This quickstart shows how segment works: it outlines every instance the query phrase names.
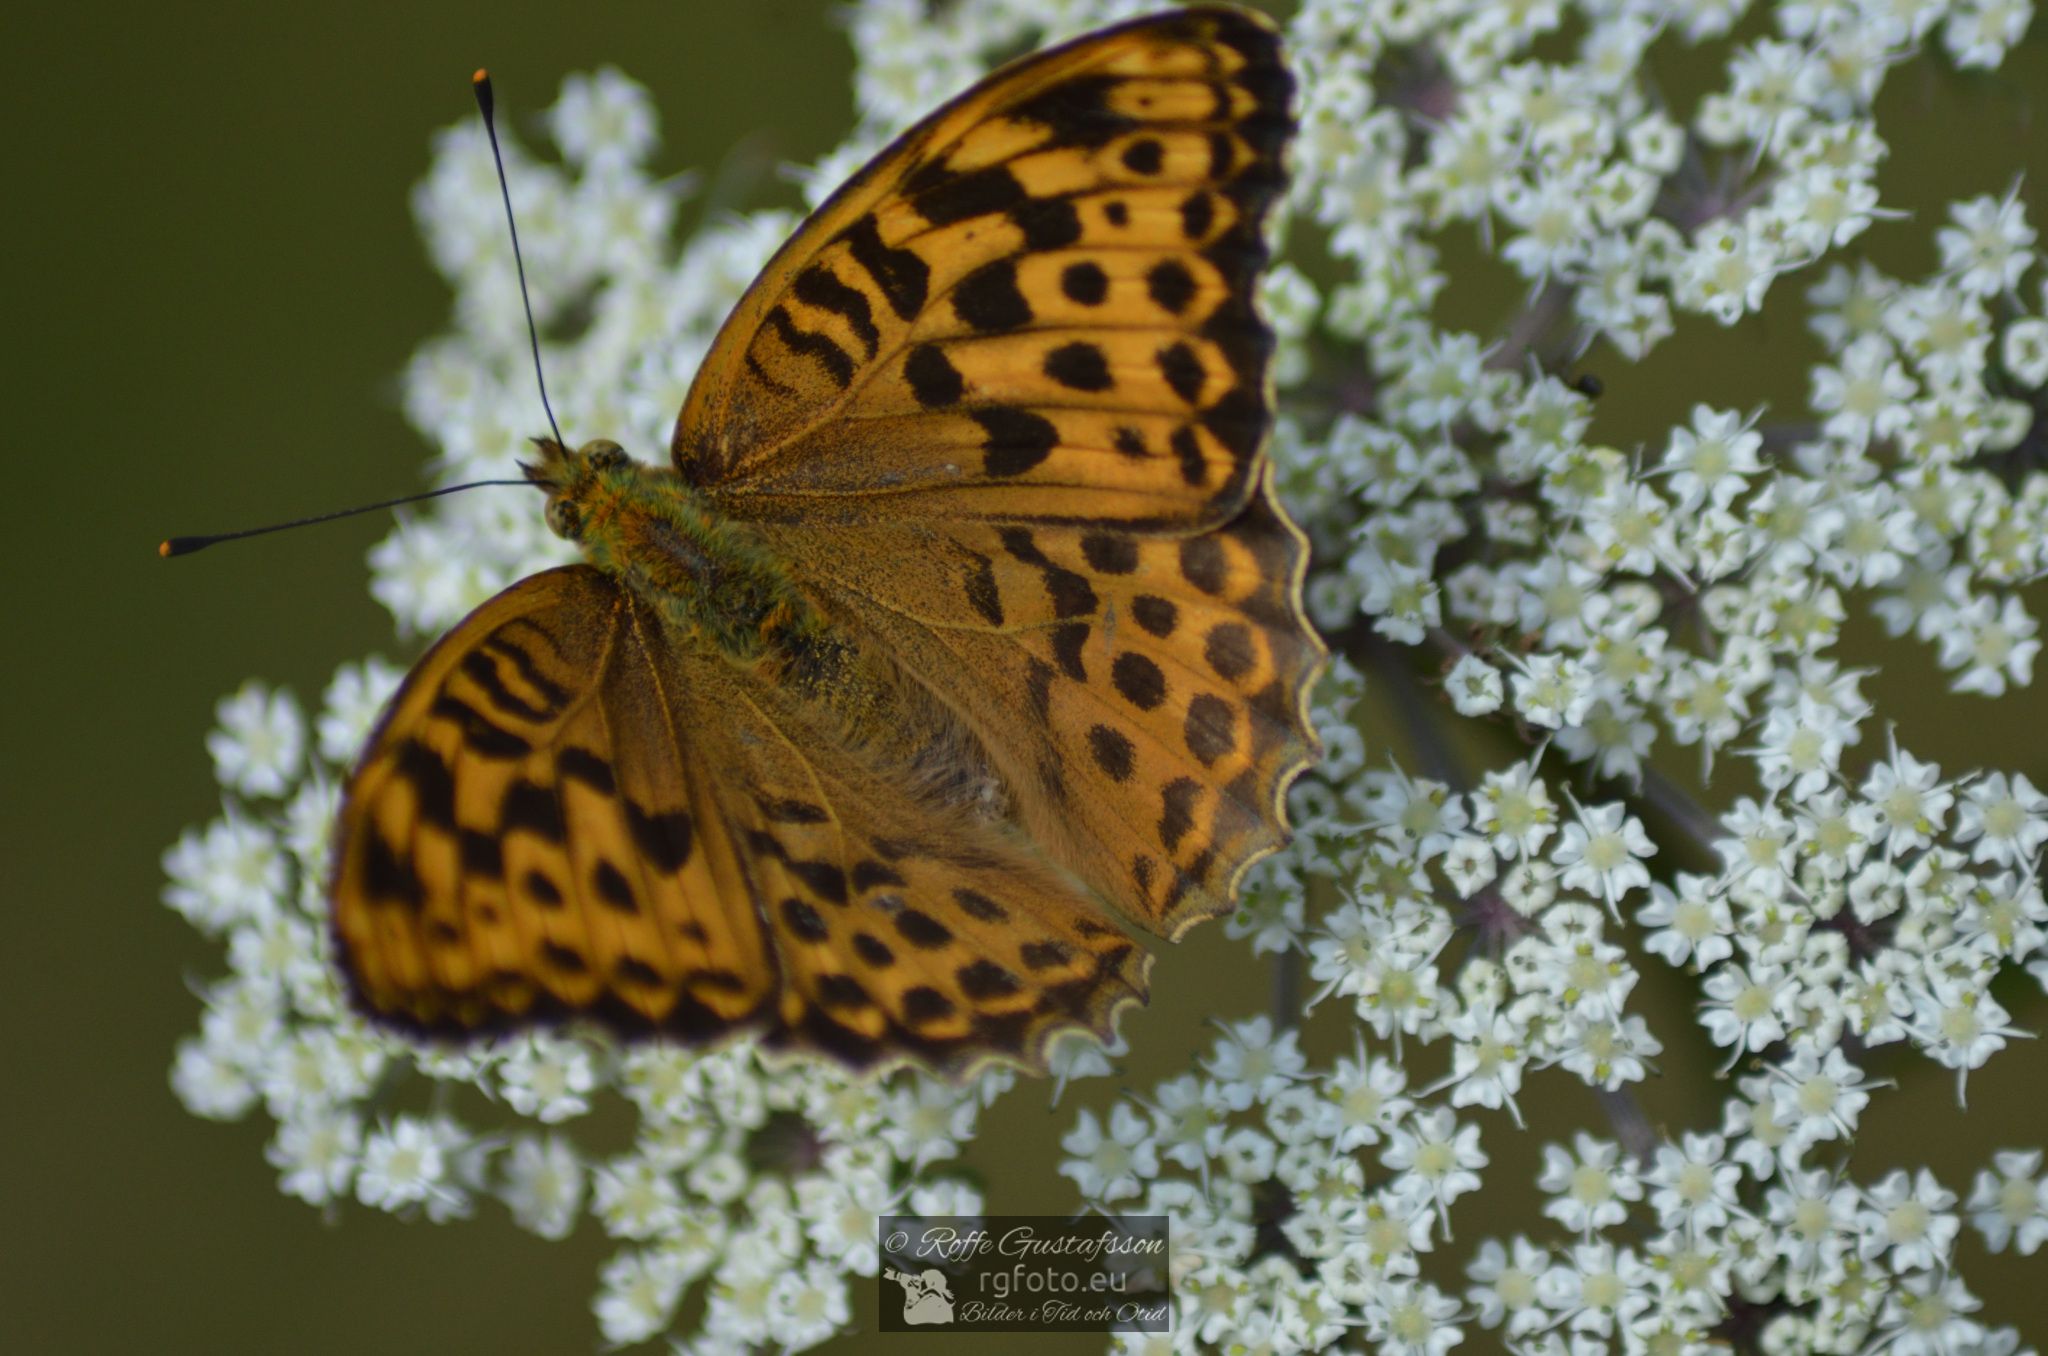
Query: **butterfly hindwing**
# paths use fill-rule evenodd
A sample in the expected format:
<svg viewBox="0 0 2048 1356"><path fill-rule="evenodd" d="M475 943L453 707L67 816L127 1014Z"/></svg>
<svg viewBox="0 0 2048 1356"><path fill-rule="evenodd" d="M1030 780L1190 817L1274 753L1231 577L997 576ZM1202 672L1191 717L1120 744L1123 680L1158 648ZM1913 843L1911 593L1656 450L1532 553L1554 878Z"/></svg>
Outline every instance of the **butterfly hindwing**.
<svg viewBox="0 0 2048 1356"><path fill-rule="evenodd" d="M1324 651L1301 621L1296 599L1308 547L1262 483L1251 504L1223 529L1195 536L1130 533L1089 525L960 525L928 534L917 550L888 554L895 529L856 524L804 527L820 556L852 561L885 559L894 591L886 607L864 594L865 573L851 587L827 586L831 600L958 710L1015 794L1018 816L1028 835L1136 922L1167 937L1229 908L1243 867L1281 842L1283 790L1311 755L1302 706Z"/></svg>
<svg viewBox="0 0 2048 1356"><path fill-rule="evenodd" d="M684 700L700 721L715 712L705 752L720 769L726 816L746 850L753 901L769 932L781 977L775 1013L765 1037L769 1047L820 1051L856 1068L907 1060L955 1075L990 1055L1037 1068L1052 1034L1075 1026L1107 1039L1119 1007L1143 999L1150 959L1090 898L1017 840L1013 831L952 779L919 774L935 746L945 746L950 717L880 671L861 705L883 712L866 738L847 732L829 707L797 696L786 681L696 656L687 635L666 632L664 670L693 678Z"/></svg>
<svg viewBox="0 0 2048 1356"><path fill-rule="evenodd" d="M1196 8L1136 21L1015 62L909 131L804 224L742 300L711 351L676 425L676 466L735 517L793 520L838 513L925 519L1071 519L1189 527L1225 522L1248 501L1268 416L1264 369L1272 343L1251 298L1267 253L1260 225L1281 189L1291 87L1271 25L1246 11Z"/></svg>

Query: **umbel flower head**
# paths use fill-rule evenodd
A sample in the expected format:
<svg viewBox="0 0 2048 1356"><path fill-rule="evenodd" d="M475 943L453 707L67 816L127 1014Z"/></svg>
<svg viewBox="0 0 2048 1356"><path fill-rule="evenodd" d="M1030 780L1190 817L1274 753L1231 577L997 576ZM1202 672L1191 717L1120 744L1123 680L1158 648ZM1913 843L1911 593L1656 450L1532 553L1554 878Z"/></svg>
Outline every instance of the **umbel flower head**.
<svg viewBox="0 0 2048 1356"><path fill-rule="evenodd" d="M1223 1013L1209 1052L1150 1086L1099 1084L1123 1052L1065 1045L1047 1085L994 1071L964 1085L763 1061L746 1042L708 1053L542 1034L449 1054L369 1029L343 1003L329 962L321 889L338 782L401 670L377 658L343 664L315 709L258 682L223 701L209 739L224 809L165 853L166 900L226 950L171 1079L195 1115L270 1117L280 1189L314 1206L455 1221L494 1200L542 1238L596 1227L618 1242L592 1304L607 1343L671 1337L678 1351L801 1350L851 1328L883 1213L979 1214L984 1198L960 1168L985 1115L1100 1086L1092 1105L1062 1109L1060 1205L1173 1217L1174 1331L1114 1339L1120 1350L1658 1352L2015 1353L1956 1265L1964 1220L1986 1249L2032 1255L2048 1237L2041 1145L1983 1146L1974 1182L1860 1167L1851 1150L1870 1120L1907 1114L1887 1075L1922 1060L1968 1078L2024 1032L2012 1010L2048 984L2047 800L2036 769L1960 766L1874 701L1842 638L1858 627L1941 671L1956 697L2023 720L2040 642L2027 588L2047 570L2048 281L2013 165L1965 199L1909 222L1880 196L1882 88L1998 67L2033 18L2027 0L1439 6L1308 0L1286 20L1302 119L1282 255L1263 292L1280 339L1277 459L1284 496L1316 545L1307 600L1338 656L1314 705L1328 757L1293 793L1294 844L1260 868L1226 933L1276 979L1272 1010ZM506 143L537 317L587 312L574 337L544 346L564 424L658 448L719 323L796 218L774 209L673 230L690 178L662 170L656 110L625 74L572 77L548 117L551 155ZM531 430L521 308L482 130L467 122L441 134L414 203L430 255L456 293L455 322L406 368L405 407L448 479L507 473ZM850 9L859 125L801 179L814 205L890 135L1008 53L1140 12L1122 0L866 0ZM432 635L518 576L568 558L524 498L470 495L405 520L371 555L372 590L407 636ZM1661 432L1621 448L1592 441L1596 406L1572 366L1584 354L1615 384L1666 344L1762 315L1815 336L1806 410L1734 408L1671 389ZM1541 1214L1517 1228L1486 1207L1490 1151L1518 1131L1532 1092L1580 1083L1609 1117L1540 1150ZM1729 1081L1720 1120L1655 1130L1636 1099L1668 1042L1705 1038ZM1446 259L1477 247L1524 300L1474 333L1452 325ZM1657 1030L1631 1002L1653 971L1690 985L1700 1030ZM1933 234L1925 273L1894 278L1857 254L1865 235ZM600 1150L582 1128L598 1107L625 1104L632 1140ZM1367 749L1361 712L1396 712L1408 745ZM461 1119L437 1092L467 1084L490 1098L488 1120ZM1688 103L1658 73L1676 60L1715 74Z"/></svg>

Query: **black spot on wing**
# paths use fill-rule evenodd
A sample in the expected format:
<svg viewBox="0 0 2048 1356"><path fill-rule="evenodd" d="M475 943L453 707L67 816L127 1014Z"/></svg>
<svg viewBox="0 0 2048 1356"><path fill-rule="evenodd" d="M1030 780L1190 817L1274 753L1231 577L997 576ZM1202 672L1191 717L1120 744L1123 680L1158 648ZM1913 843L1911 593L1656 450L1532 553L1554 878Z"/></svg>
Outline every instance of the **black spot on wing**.
<svg viewBox="0 0 2048 1356"><path fill-rule="evenodd" d="M550 966L566 973L582 974L588 972L588 962L582 953L570 947L551 941L543 941L542 950L544 957Z"/></svg>
<svg viewBox="0 0 2048 1356"><path fill-rule="evenodd" d="M661 986L665 982L661 973L648 963L635 957L626 956L614 961L613 974L616 979L637 987L650 988Z"/></svg>
<svg viewBox="0 0 2048 1356"><path fill-rule="evenodd" d="M898 933L915 947L924 950L938 949L949 944L953 938L952 932L941 923L918 910L906 908L897 914L894 921Z"/></svg>
<svg viewBox="0 0 2048 1356"><path fill-rule="evenodd" d="M1192 426L1184 425L1176 429L1169 442L1179 464L1179 468L1184 482L1192 486L1200 486L1207 477L1208 467L1198 436Z"/></svg>
<svg viewBox="0 0 2048 1356"><path fill-rule="evenodd" d="M413 788L417 814L427 824L445 831L455 827L455 785L453 776L438 754L417 739L407 739L395 749L396 771Z"/></svg>
<svg viewBox="0 0 2048 1356"><path fill-rule="evenodd" d="M813 264L798 275L793 286L795 298L807 305L836 313L846 321L848 327L864 346L866 356L872 359L878 348L879 332L873 321L872 311L866 295L842 281L827 267L821 264Z"/></svg>
<svg viewBox="0 0 2048 1356"><path fill-rule="evenodd" d="M559 776L566 781L577 781L608 797L616 792L616 784L611 765L603 758L583 748L571 746L563 749L557 755L556 766Z"/></svg>
<svg viewBox="0 0 2048 1356"><path fill-rule="evenodd" d="M1112 680L1119 693L1135 707L1148 711L1157 708L1165 699L1166 685L1164 675L1156 663L1145 655L1132 650L1118 655L1112 666Z"/></svg>
<svg viewBox="0 0 2048 1356"><path fill-rule="evenodd" d="M967 914L981 921L996 923L1007 921L1009 914L1001 905L981 892L965 887L955 887L952 893L954 899Z"/></svg>
<svg viewBox="0 0 2048 1356"><path fill-rule="evenodd" d="M566 828L555 789L521 778L508 785L500 803L498 821L501 832L528 831L558 846L566 841Z"/></svg>
<svg viewBox="0 0 2048 1356"><path fill-rule="evenodd" d="M1031 941L1020 946L1020 956L1027 969L1040 970L1058 967L1067 963L1073 955L1072 947L1058 941Z"/></svg>
<svg viewBox="0 0 2048 1356"><path fill-rule="evenodd" d="M1001 603L999 590L992 562L984 557L976 556L974 563L967 571L965 581L965 592L971 606L994 627L1003 626L1005 616Z"/></svg>
<svg viewBox="0 0 2048 1356"><path fill-rule="evenodd" d="M778 305L767 314L766 325L791 352L811 358L818 362L835 386L843 390L850 385L854 371L854 361L834 340L824 334L802 330L795 325L785 307Z"/></svg>
<svg viewBox="0 0 2048 1356"><path fill-rule="evenodd" d="M919 256L910 250L889 247L882 242L875 218L870 214L845 231L842 236L854 261L866 271L900 320L909 321L921 312L926 302L929 284L929 268Z"/></svg>
<svg viewBox="0 0 2048 1356"><path fill-rule="evenodd" d="M1162 790L1162 815L1158 825L1160 840L1169 852L1175 851L1179 842L1194 825L1193 808L1200 795L1200 785L1190 777L1179 777L1168 783Z"/></svg>
<svg viewBox="0 0 2048 1356"><path fill-rule="evenodd" d="M880 886L890 886L901 887L906 885L906 879L893 868L872 859L864 859L856 863L851 878L853 888L856 892L863 893Z"/></svg>
<svg viewBox="0 0 2048 1356"><path fill-rule="evenodd" d="M1044 578L1049 599L1053 604L1055 616L1061 620L1094 614L1099 604L1098 597L1084 576L1058 566L1051 566L1045 571Z"/></svg>
<svg viewBox="0 0 2048 1356"><path fill-rule="evenodd" d="M1000 259L983 265L963 277L952 289L951 302L956 316L965 324L980 332L996 332L1014 329L1030 324L1035 316L1017 284L1014 260Z"/></svg>
<svg viewBox="0 0 2048 1356"><path fill-rule="evenodd" d="M1178 315L1186 308L1196 289L1195 280L1184 265L1176 259L1166 259L1156 264L1147 272L1147 291L1153 301L1168 312Z"/></svg>
<svg viewBox="0 0 2048 1356"><path fill-rule="evenodd" d="M972 411L972 416L985 432L984 466L988 475L1015 476L1030 470L1045 461L1058 442L1058 430L1048 419L1029 411L997 406Z"/></svg>
<svg viewBox="0 0 2048 1356"><path fill-rule="evenodd" d="M466 752L494 760L509 760L524 757L532 751L532 744L526 739L497 725L460 699L444 691L436 696L429 709L431 715L455 723L461 730Z"/></svg>
<svg viewBox="0 0 2048 1356"><path fill-rule="evenodd" d="M929 986L917 986L906 991L902 997L904 1019L914 1025L924 1025L942 1020L953 1015L957 1006L938 990Z"/></svg>
<svg viewBox="0 0 2048 1356"><path fill-rule="evenodd" d="M1014 994L1022 988L1020 982L1004 968L983 957L958 969L955 977L963 993L972 1000L985 1001Z"/></svg>
<svg viewBox="0 0 2048 1356"><path fill-rule="evenodd" d="M1199 357L1187 343L1175 343L1157 353L1157 362L1162 376L1170 388L1184 401L1191 405L1196 404L1206 379L1206 374Z"/></svg>
<svg viewBox="0 0 2048 1356"><path fill-rule="evenodd" d="M920 405L926 408L939 408L958 403L964 392L964 382L959 371L935 344L921 344L909 352L904 364L904 375Z"/></svg>
<svg viewBox="0 0 2048 1356"><path fill-rule="evenodd" d="M1227 564L1223 549L1212 535L1186 538L1181 544L1179 552L1182 572L1185 578L1201 591L1212 596L1221 595L1227 583Z"/></svg>
<svg viewBox="0 0 2048 1356"><path fill-rule="evenodd" d="M1036 657L1027 660L1026 677L1027 694L1035 714L1041 722L1049 718L1050 692L1055 673L1052 667Z"/></svg>
<svg viewBox="0 0 2048 1356"><path fill-rule="evenodd" d="M1205 638L1204 653L1208 663L1219 676L1234 681L1244 676L1256 663L1256 652L1250 629L1238 622L1224 622L1213 627Z"/></svg>
<svg viewBox="0 0 2048 1356"><path fill-rule="evenodd" d="M504 869L502 845L495 835L465 828L458 833L458 852L463 871L469 875L493 879L502 877Z"/></svg>
<svg viewBox="0 0 2048 1356"><path fill-rule="evenodd" d="M366 822L359 831L363 842L361 861L363 889L372 898L418 910L424 902L424 887L411 862L401 857L385 840L374 824Z"/></svg>
<svg viewBox="0 0 2048 1356"><path fill-rule="evenodd" d="M599 860L593 875L593 887L599 901L619 912L633 914L638 912L638 904L629 882L621 871L609 861Z"/></svg>
<svg viewBox="0 0 2048 1356"><path fill-rule="evenodd" d="M1122 152L1121 159L1123 165L1134 173L1148 176L1157 174L1164 165L1164 146L1154 137L1142 137L1130 143Z"/></svg>
<svg viewBox="0 0 2048 1356"><path fill-rule="evenodd" d="M1211 694L1201 693L1190 700L1185 720L1184 737L1190 752L1206 767L1232 752L1236 745L1234 713L1228 704Z"/></svg>
<svg viewBox="0 0 2048 1356"><path fill-rule="evenodd" d="M1109 95L1124 81L1113 75L1087 75L1068 78L1004 110L1007 116L1037 122L1053 130L1058 143L1097 147L1137 126L1136 120L1113 109Z"/></svg>
<svg viewBox="0 0 2048 1356"><path fill-rule="evenodd" d="M1090 751L1098 767L1114 781L1121 783L1130 779L1134 766L1134 746L1128 737L1106 725L1097 724L1090 729L1088 736Z"/></svg>
<svg viewBox="0 0 2048 1356"><path fill-rule="evenodd" d="M832 935L830 929L814 908L795 896L782 900L780 907L783 920L788 930L794 935L808 942L824 942Z"/></svg>
<svg viewBox="0 0 2048 1356"><path fill-rule="evenodd" d="M999 164L960 173L949 171L942 162L934 160L921 167L904 185L915 210L931 224L941 226L983 215L1006 211L1029 200L1025 188L1005 166Z"/></svg>
<svg viewBox="0 0 2048 1356"><path fill-rule="evenodd" d="M881 940L866 932L856 932L852 939L855 952L864 963L875 969L886 969L895 963L894 952Z"/></svg>
<svg viewBox="0 0 2048 1356"><path fill-rule="evenodd" d="M1091 567L1101 573L1111 575L1125 575L1135 571L1138 564L1138 550L1136 542L1127 535L1097 532L1084 535L1080 543L1083 555Z"/></svg>
<svg viewBox="0 0 2048 1356"><path fill-rule="evenodd" d="M691 856L693 841L693 823L689 814L684 810L650 813L628 799L625 803L627 825L635 846L649 865L660 874L674 874L686 864Z"/></svg>
<svg viewBox="0 0 2048 1356"><path fill-rule="evenodd" d="M873 1007L873 1000L864 987L851 977L843 974L821 974L817 980L819 1001L827 1006L843 1009Z"/></svg>
<svg viewBox="0 0 2048 1356"><path fill-rule="evenodd" d="M1023 232L1027 249L1033 251L1057 250L1072 245L1081 238L1082 228L1078 213L1071 201L1064 198L1029 199L1009 211L1010 220Z"/></svg>
<svg viewBox="0 0 2048 1356"><path fill-rule="evenodd" d="M779 798L756 796L756 802L765 817L773 822L815 824L827 822L831 817L825 808L812 802L794 798Z"/></svg>
<svg viewBox="0 0 2048 1356"><path fill-rule="evenodd" d="M1176 627L1178 616L1177 607L1171 600L1153 595L1141 595L1132 600L1131 612L1141 629L1154 636L1163 638L1171 635Z"/></svg>
<svg viewBox="0 0 2048 1356"><path fill-rule="evenodd" d="M1096 344L1076 340L1048 351L1043 363L1043 370L1048 377L1069 389L1086 392L1100 392L1110 389L1113 383L1106 356Z"/></svg>
<svg viewBox="0 0 2048 1356"><path fill-rule="evenodd" d="M1074 681L1086 683L1087 675L1082 651L1090 635L1090 626L1084 622L1066 622L1051 628L1051 642L1055 657L1062 671Z"/></svg>
<svg viewBox="0 0 2048 1356"><path fill-rule="evenodd" d="M1069 265L1063 270L1061 282L1063 294L1077 303L1092 306L1101 304L1106 298L1108 287L1107 276L1098 264L1085 261Z"/></svg>
<svg viewBox="0 0 2048 1356"><path fill-rule="evenodd" d="M525 649L502 633L495 633L483 643L482 647L508 660L518 672L522 680L540 696L550 711L558 710L570 700L571 694L546 676ZM549 639L546 634L535 629L545 642Z"/></svg>
<svg viewBox="0 0 2048 1356"><path fill-rule="evenodd" d="M539 723L553 714L546 706L536 706L513 693L503 680L490 654L480 647L465 654L459 665L461 672L481 690L492 706L501 712L528 722Z"/></svg>

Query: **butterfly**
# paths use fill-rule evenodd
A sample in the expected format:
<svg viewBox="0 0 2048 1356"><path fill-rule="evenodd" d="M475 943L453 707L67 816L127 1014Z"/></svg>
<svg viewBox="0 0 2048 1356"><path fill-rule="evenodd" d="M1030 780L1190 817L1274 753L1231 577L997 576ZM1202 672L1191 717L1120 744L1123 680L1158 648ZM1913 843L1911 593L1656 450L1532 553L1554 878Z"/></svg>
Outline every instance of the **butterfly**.
<svg viewBox="0 0 2048 1356"><path fill-rule="evenodd" d="M574 449L544 437L526 477L546 494L545 522L586 560L519 580L432 646L398 688L345 787L330 887L333 934L353 999L372 1019L428 1037L461 1039L585 1017L621 1033L706 1044L751 1031L770 1049L818 1052L858 1069L909 1063L956 1075L992 1058L1041 1069L1052 1037L1075 1028L1109 1039L1119 1010L1146 997L1151 956L1117 920L1168 938L1230 909L1246 869L1285 841L1285 788L1316 754L1304 704L1325 653L1300 606L1308 546L1276 500L1267 459L1271 334L1255 307L1267 215L1284 188L1292 83L1270 23L1236 9L1199 7L1129 21L1007 64L900 136L806 220L743 295L700 367L660 469L601 439Z"/></svg>

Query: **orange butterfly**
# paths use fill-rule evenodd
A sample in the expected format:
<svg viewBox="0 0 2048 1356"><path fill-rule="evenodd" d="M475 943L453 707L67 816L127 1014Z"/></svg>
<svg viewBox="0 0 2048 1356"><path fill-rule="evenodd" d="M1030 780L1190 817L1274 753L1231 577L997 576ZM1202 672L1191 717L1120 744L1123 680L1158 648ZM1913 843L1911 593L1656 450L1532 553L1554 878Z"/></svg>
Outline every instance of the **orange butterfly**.
<svg viewBox="0 0 2048 1356"><path fill-rule="evenodd" d="M1292 85L1269 23L1236 9L1194 8L1125 23L1008 65L898 138L806 221L739 302L701 368L672 436L673 469L643 465L606 440L572 450L546 438L527 477L546 493L546 522L588 561L528 577L478 608L423 657L394 698L345 790L332 886L333 928L357 1000L372 1017L433 1036L459 1036L590 1016L621 1032L708 1041L741 1031L862 1066L906 1060L956 1073L992 1055L1041 1066L1050 1036L1077 1026L1106 1037L1122 1004L1145 998L1150 958L1114 919L1169 937L1229 909L1247 867L1283 842L1285 787L1314 755L1304 699L1324 654L1299 604L1307 545L1275 500L1265 457L1271 336L1252 300L1267 253L1261 223L1283 188Z"/></svg>

